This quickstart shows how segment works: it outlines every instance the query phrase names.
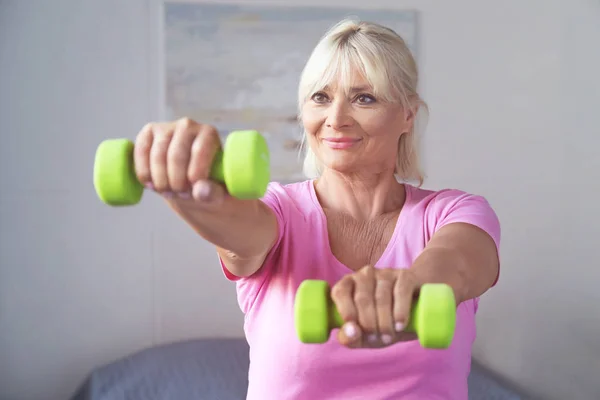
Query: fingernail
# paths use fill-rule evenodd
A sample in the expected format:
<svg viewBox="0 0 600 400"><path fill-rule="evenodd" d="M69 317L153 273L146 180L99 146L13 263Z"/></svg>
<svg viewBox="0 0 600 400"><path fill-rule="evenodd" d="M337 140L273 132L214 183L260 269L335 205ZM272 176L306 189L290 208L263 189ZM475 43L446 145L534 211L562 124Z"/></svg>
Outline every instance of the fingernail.
<svg viewBox="0 0 600 400"><path fill-rule="evenodd" d="M383 334L381 337L382 342L387 345L388 343L389 345L392 341L392 337L391 336L387 334Z"/></svg>
<svg viewBox="0 0 600 400"><path fill-rule="evenodd" d="M367 339L370 343L374 343L375 342L378 340L378 335L376 334L369 334Z"/></svg>
<svg viewBox="0 0 600 400"><path fill-rule="evenodd" d="M195 184L193 188L194 197L198 198L196 199L206 200L210 197L211 185L206 182L200 181Z"/></svg>
<svg viewBox="0 0 600 400"><path fill-rule="evenodd" d="M356 336L357 332L356 333L356 328L353 326L354 325L349 323L344 325L344 331L345 335L349 338L352 338Z"/></svg>
<svg viewBox="0 0 600 400"><path fill-rule="evenodd" d="M178 197L182 199L190 199L191 196L190 193L186 192L180 192L182 193L178 193Z"/></svg>
<svg viewBox="0 0 600 400"><path fill-rule="evenodd" d="M400 322L396 322L395 325L395 329L397 332L401 332L404 328L404 324Z"/></svg>
<svg viewBox="0 0 600 400"><path fill-rule="evenodd" d="M152 182L149 182L144 185L147 189L152 190L154 190L154 186Z"/></svg>
<svg viewBox="0 0 600 400"><path fill-rule="evenodd" d="M162 196L168 199L170 199L174 197L174 193L169 191L165 192L164 193L163 191Z"/></svg>

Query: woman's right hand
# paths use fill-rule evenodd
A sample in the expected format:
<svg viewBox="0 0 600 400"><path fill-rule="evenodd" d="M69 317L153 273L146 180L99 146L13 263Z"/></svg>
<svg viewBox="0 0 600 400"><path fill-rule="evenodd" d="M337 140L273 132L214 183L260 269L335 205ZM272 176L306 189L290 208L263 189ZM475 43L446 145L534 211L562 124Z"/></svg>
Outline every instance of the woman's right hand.
<svg viewBox="0 0 600 400"><path fill-rule="evenodd" d="M216 128L210 125L202 124L188 118L183 118L175 121L152 123L147 124L138 134L135 142L134 157L136 175L142 184L147 188L155 191L171 201L189 201L194 200L198 205L215 206L222 202L227 191L221 184L209 179L212 164L216 153L221 147L221 141Z"/></svg>

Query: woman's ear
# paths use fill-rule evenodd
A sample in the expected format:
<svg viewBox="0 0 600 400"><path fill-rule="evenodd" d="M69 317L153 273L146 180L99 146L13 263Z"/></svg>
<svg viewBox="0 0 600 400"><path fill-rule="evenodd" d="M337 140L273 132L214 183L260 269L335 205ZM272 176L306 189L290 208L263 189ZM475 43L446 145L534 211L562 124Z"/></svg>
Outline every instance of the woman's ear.
<svg viewBox="0 0 600 400"><path fill-rule="evenodd" d="M405 108L405 113L404 111L405 117L405 122L411 124L411 128L414 122L416 114L417 114L419 107L418 103Z"/></svg>
<svg viewBox="0 0 600 400"><path fill-rule="evenodd" d="M414 129L413 128L415 121L415 117L417 113L418 108L418 104L417 106L413 106L407 107L404 110L404 119L405 131L410 132Z"/></svg>

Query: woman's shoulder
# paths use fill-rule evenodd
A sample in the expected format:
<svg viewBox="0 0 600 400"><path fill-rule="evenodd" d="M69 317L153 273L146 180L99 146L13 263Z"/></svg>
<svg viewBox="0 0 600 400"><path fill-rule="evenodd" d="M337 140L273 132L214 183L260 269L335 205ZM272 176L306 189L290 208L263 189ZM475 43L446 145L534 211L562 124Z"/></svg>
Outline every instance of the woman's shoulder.
<svg viewBox="0 0 600 400"><path fill-rule="evenodd" d="M282 216L289 215L290 210L298 211L302 214L311 213L318 209L312 180L305 180L301 181L289 183L274 182L270 182L264 195L262 201L271 207L276 209Z"/></svg>
<svg viewBox="0 0 600 400"><path fill-rule="evenodd" d="M423 221L431 228L435 230L450 222L464 222L476 225L489 232L494 238L499 238L500 232L500 221L495 211L486 197L480 194L472 193L464 190L448 188L435 190L407 185L407 204L411 210L410 215L418 220Z"/></svg>
<svg viewBox="0 0 600 400"><path fill-rule="evenodd" d="M483 195L456 188L430 189L426 189L410 185L406 185L407 195L407 205L419 214L437 219L444 218L450 214L463 213L472 213L494 215L495 213L487 198Z"/></svg>
<svg viewBox="0 0 600 400"><path fill-rule="evenodd" d="M468 199L475 199L485 201L487 201L484 196L478 194L455 188L429 189L406 184L407 198L414 204L431 205L443 203L448 203L460 201Z"/></svg>
<svg viewBox="0 0 600 400"><path fill-rule="evenodd" d="M287 183L280 182L274 181L270 182L267 187L267 194L271 193L279 197L295 196L298 195L304 197L308 197L310 196L312 180L304 180Z"/></svg>

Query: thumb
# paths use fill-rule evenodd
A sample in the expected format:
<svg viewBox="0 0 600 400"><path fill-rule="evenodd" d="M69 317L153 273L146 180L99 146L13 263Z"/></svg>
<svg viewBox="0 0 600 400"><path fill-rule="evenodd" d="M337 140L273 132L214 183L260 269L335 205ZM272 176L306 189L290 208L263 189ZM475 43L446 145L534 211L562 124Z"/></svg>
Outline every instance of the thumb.
<svg viewBox="0 0 600 400"><path fill-rule="evenodd" d="M350 348L356 348L361 347L362 339L362 332L359 326L355 322L349 321L344 324L339 331L337 337L339 342L343 345Z"/></svg>
<svg viewBox="0 0 600 400"><path fill-rule="evenodd" d="M195 200L208 206L216 206L220 205L223 201L226 195L225 188L221 185L213 181L209 180L200 180L195 183L192 187L192 195Z"/></svg>

